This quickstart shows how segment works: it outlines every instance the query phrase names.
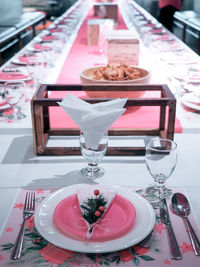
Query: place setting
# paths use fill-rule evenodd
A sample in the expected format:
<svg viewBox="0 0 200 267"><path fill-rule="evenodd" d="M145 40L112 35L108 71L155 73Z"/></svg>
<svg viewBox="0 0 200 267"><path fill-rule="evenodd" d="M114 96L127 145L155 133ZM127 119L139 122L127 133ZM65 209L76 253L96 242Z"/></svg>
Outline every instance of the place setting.
<svg viewBox="0 0 200 267"><path fill-rule="evenodd" d="M151 231L154 225L155 217L152 207L147 201L136 194L119 188L111 187L107 188L100 185L75 185L60 190L46 199L38 209L35 218L36 227L42 236L43 236L50 242L62 248L78 252L91 253L103 253L115 251L129 247L138 243L144 239ZM145 210L148 220L143 219L140 211L140 207ZM94 212L94 205L89 203L92 201L100 203L93 204L98 208ZM119 215L122 219L120 222L116 220ZM83 219L79 216L82 212ZM108 203L112 203L110 209ZM66 208L67 213L63 213ZM80 204L81 211L78 209ZM48 233L50 229L51 234ZM116 195L117 190L119 193ZM105 210L105 215L103 215ZM104 206L105 201L106 205Z"/></svg>
<svg viewBox="0 0 200 267"><path fill-rule="evenodd" d="M1 51L2 63L10 57L7 63L0 68L0 80L1 163L0 206L1 211L0 226L0 266L42 267L118 267L162 267L166 266L183 267L200 267L200 231L198 161L200 98L200 70L198 54L193 51L199 50L197 43L193 42L196 37L192 34L192 43L188 36L193 30L186 31L175 20L172 33L160 19L161 6L152 0L146 5L145 1L80 0L76 1L47 1L42 12L36 7L39 18L36 22L32 19L35 11L27 14L30 25L18 33L18 27L8 27L11 31L5 44L1 36L3 50L13 46L7 55ZM19 26L26 18L26 8L20 14ZM13 56L11 55L15 48L19 51ZM187 46L189 40L192 50ZM11 39L12 31L16 34Z"/></svg>
<svg viewBox="0 0 200 267"><path fill-rule="evenodd" d="M28 95L28 90L32 83L32 79L28 73L27 69L21 68L17 68L12 65L9 65L1 70L0 75L0 121L7 122L17 122L26 117L25 112L25 108Z"/></svg>
<svg viewBox="0 0 200 267"><path fill-rule="evenodd" d="M165 186L165 182L172 174L175 169L177 161L177 146L174 141L158 137L150 138L146 144L145 160L147 169L154 180L155 184L146 188L140 189L132 187L123 187L98 183L98 179L102 177L105 171L99 164L106 152L109 140L107 133L111 124L125 112L124 106L127 100L126 98L118 99L91 104L68 93L59 104L77 124L81 130L79 139L81 152L87 163L86 167L81 169L81 174L88 178L88 184L76 184L61 188L41 189L32 189L27 193L28 189L21 189L13 207L22 207L18 209L13 209L6 225L0 245L4 252L2 252L4 262L17 261L18 265L25 266L28 262L31 267L39 261L60 264L69 264L73 266L84 264L97 264L101 261L103 265L115 265L120 263L147 266L152 262L161 266L176 263L176 266L187 266L188 262L198 263L200 252L199 232L195 220L190 210L190 204L183 189L170 189ZM15 229L10 237L7 229ZM20 233L20 227L22 218L25 219ZM30 243L32 252L29 253ZM19 235L16 240L17 231Z"/></svg>
<svg viewBox="0 0 200 267"><path fill-rule="evenodd" d="M171 205L169 200L162 200L160 206L160 212L156 213L151 204L142 196L137 193L134 188L124 188L116 186L106 186L99 184L76 184L59 189L37 189L29 191L22 189L19 194L15 202L13 207L16 207L12 212L5 227L0 243L1 255L4 257L2 263L8 263L13 260L20 266L26 266L27 262L31 267L39 261L45 263L70 264L70 266L75 266L83 264L98 264L101 260L105 266L108 262L111 266L121 263L135 266L136 262L141 266L148 266L153 263L163 267L167 264L175 264L175 266L186 266L190 262L198 264L200 252L199 233L194 217L190 212L190 208L189 203L183 191L175 193L171 199ZM22 220L22 213L27 212L22 250L19 255L15 257L17 249L14 245L17 233L19 231ZM167 232L171 230L173 226L173 240L167 241ZM26 203L25 194L29 194L32 198L29 202L29 207ZM24 211L18 208L24 205ZM10 234L8 229L15 229ZM185 227L184 220L186 220L187 232ZM169 221L172 226L168 229Z"/></svg>

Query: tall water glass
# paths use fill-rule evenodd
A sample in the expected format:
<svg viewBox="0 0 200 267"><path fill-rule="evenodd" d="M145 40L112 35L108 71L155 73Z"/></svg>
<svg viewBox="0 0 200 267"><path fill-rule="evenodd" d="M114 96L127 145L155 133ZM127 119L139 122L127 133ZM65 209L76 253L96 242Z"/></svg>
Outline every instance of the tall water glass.
<svg viewBox="0 0 200 267"><path fill-rule="evenodd" d="M27 67L29 74L32 78L34 82L35 87L37 87L40 83L43 77L44 69L44 55L40 56L42 57L35 57L29 60L28 64L27 62Z"/></svg>
<svg viewBox="0 0 200 267"><path fill-rule="evenodd" d="M95 149L87 148L86 145L84 135L82 132L80 135L80 146L81 152L83 156L87 161L87 167L81 170L82 174L92 179L96 178L101 177L103 176L105 172L103 168L98 165L99 161L100 163L105 154L107 149L108 143L108 135L106 134L102 137L99 144L97 149Z"/></svg>
<svg viewBox="0 0 200 267"><path fill-rule="evenodd" d="M154 186L150 187L149 186L146 190L148 194L146 195L150 196L150 202L155 203L166 197L169 192L165 185L165 181L170 177L174 170L176 166L177 160L177 144L173 141L168 139L164 139L157 137L152 139L148 142L148 143L146 147L146 153L145 157L146 163L147 168L154 180Z"/></svg>

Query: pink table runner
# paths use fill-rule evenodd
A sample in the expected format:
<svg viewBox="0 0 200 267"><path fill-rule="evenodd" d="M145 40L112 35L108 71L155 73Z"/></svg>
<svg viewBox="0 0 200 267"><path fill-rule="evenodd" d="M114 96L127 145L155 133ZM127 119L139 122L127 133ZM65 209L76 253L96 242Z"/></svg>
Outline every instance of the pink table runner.
<svg viewBox="0 0 200 267"><path fill-rule="evenodd" d="M98 65L107 64L107 57L99 53L99 46L88 46L86 32L87 34L87 23L88 19L97 18L93 16L93 9L91 9L88 15L85 19L81 27L70 51L64 63L56 83L59 84L80 84L80 72L84 69L90 67L94 65ZM127 112L116 121L112 126L112 128L157 128L159 120L158 116L159 112L158 108L154 107L142 107L136 111L133 110L133 108L128 108ZM66 113L59 108L55 107L51 109L50 116L51 120L50 122L52 128L73 127L77 127L76 125L69 117ZM119 20L118 29L126 29L126 26L120 14L118 14ZM179 120L176 118L175 127L175 132L178 133L182 132L182 128ZM74 93L73 93L80 97L87 97L86 92L80 92ZM64 97L66 94L51 93L51 97ZM144 97L149 97L149 92L144 94ZM151 94L151 98L152 97L156 96Z"/></svg>
<svg viewBox="0 0 200 267"><path fill-rule="evenodd" d="M164 224L161 223L158 215L156 218L156 222L151 237L136 245L127 249L111 253L95 254L89 254L73 252L68 250L57 247L50 243L40 236L34 227L34 218L32 217L27 221L26 226L23 254L19 260L15 261L10 261L10 252L22 222L22 211L26 190L21 190L14 204L4 230L0 239L0 266L26 266L30 267L49 266L85 266L89 267L102 266L135 266L146 267L150 266L155 267L172 266L179 267L177 266L186 267L190 266L195 267L200 266L200 257L195 256L183 223L182 219L170 211L170 216L181 252L183 256L183 260L175 261L171 260L169 254L169 249L166 231ZM36 206L49 194L56 190L41 190L36 190ZM190 220L198 236L200 237L200 233L194 218L192 214L190 216ZM176 190L173 191L179 192L184 190Z"/></svg>

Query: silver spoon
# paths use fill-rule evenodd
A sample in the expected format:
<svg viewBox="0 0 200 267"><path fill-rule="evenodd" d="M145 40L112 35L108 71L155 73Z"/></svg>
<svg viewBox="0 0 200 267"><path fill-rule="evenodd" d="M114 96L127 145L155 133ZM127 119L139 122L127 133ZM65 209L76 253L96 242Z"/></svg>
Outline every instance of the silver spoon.
<svg viewBox="0 0 200 267"><path fill-rule="evenodd" d="M196 256L200 256L200 243L195 233L187 216L189 215L190 211L190 205L187 199L183 194L179 193L175 193L172 197L172 207L174 211L177 215L181 216L184 221L186 229L188 233L193 249Z"/></svg>

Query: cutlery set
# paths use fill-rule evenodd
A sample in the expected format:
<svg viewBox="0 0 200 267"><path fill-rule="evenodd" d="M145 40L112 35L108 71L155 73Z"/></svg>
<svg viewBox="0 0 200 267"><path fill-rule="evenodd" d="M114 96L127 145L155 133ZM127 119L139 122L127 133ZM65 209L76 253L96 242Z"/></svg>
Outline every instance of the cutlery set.
<svg viewBox="0 0 200 267"><path fill-rule="evenodd" d="M187 199L183 194L179 193L175 193L172 197L172 208L175 213L183 219L184 223L192 245L194 252L195 256L200 256L200 243L188 218L190 211L190 207L189 203ZM11 252L11 260L15 260L20 258L22 253L22 249L24 233L25 225L27 219L34 215L35 207L35 192L27 192L25 198L24 206L23 211L23 221L14 246ZM159 204L160 218L162 223L165 224L169 242L170 251L170 255L171 259L176 260L182 260L182 255L177 242L172 226L167 205L166 199L162 199Z"/></svg>
<svg viewBox="0 0 200 267"><path fill-rule="evenodd" d="M171 259L177 260L182 259L182 256L177 242L176 239L171 223L170 219L167 205L166 200L167 199L162 199L160 203L160 216L161 222L165 224L168 236L170 248L170 255Z"/></svg>
<svg viewBox="0 0 200 267"><path fill-rule="evenodd" d="M194 252L195 256L200 256L200 242L197 237L194 231L188 218L188 216L190 212L190 207L189 203L187 199L183 194L179 193L175 193L172 197L172 208L175 213L176 214L182 218L185 224L186 230L189 236ZM161 222L165 224L168 236L169 243L170 249L170 255L171 259L176 260L181 260L182 256L175 236L170 219L170 218L166 201L166 199L162 199L159 205Z"/></svg>
<svg viewBox="0 0 200 267"><path fill-rule="evenodd" d="M172 208L174 212L182 218L185 224L186 230L189 236L194 252L196 256L200 256L200 243L194 231L188 218L188 216L190 212L190 207L189 203L187 199L184 195L180 193L177 193L173 195L172 200Z"/></svg>
<svg viewBox="0 0 200 267"><path fill-rule="evenodd" d="M23 211L23 222L21 228L19 232L13 248L11 252L11 260L15 260L20 258L21 257L23 241L25 225L27 219L34 215L35 207L35 192L27 192L26 194Z"/></svg>

